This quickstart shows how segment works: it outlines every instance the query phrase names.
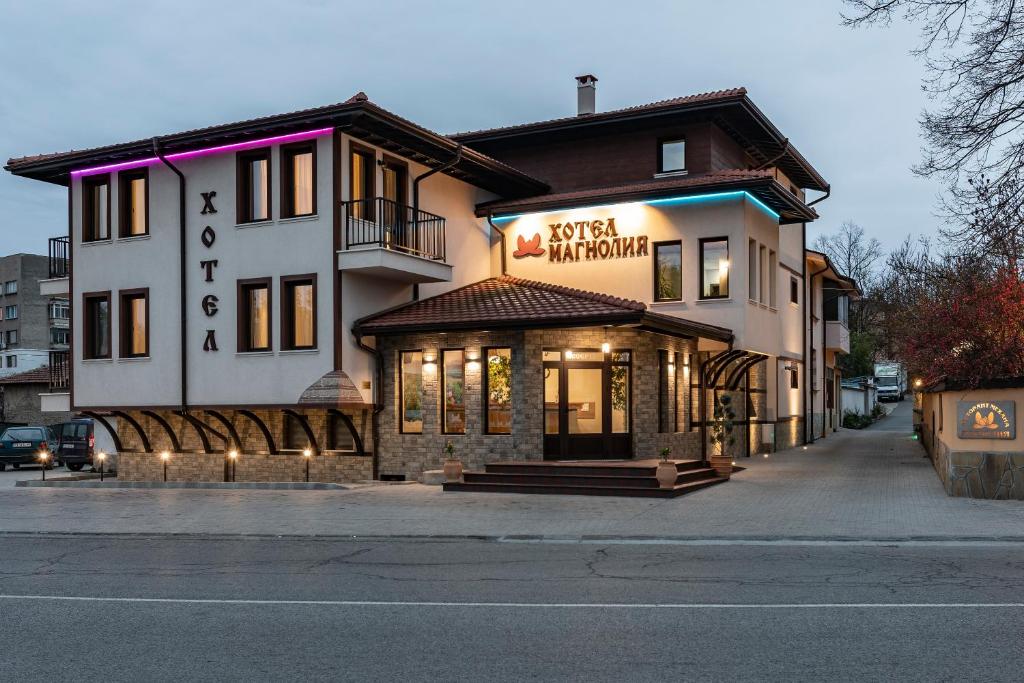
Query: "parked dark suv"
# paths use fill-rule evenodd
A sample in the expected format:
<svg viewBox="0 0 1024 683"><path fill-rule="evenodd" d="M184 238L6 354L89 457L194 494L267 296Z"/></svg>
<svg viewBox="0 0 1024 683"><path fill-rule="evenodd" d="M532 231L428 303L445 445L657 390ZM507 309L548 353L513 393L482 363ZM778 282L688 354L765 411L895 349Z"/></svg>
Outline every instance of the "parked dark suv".
<svg viewBox="0 0 1024 683"><path fill-rule="evenodd" d="M93 465L95 453L95 436L93 419L78 419L55 426L59 432L58 459L71 471L81 471L86 464Z"/></svg>
<svg viewBox="0 0 1024 683"><path fill-rule="evenodd" d="M40 454L46 452L51 456L46 463L47 469L52 469L54 465L55 455L52 451L57 442L56 435L50 427L40 426L23 426L19 427L9 427L0 434L0 471L4 471L9 464L18 470L22 464L40 465Z"/></svg>

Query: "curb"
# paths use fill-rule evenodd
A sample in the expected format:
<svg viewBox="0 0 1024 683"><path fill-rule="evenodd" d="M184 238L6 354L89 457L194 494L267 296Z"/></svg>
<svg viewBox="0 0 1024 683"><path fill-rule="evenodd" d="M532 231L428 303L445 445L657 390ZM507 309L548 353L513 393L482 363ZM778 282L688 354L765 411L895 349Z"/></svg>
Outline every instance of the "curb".
<svg viewBox="0 0 1024 683"><path fill-rule="evenodd" d="M350 490L350 486L326 482L156 482L132 482L112 480L108 482L101 482L97 480L68 480L24 480L15 482L15 487L44 488L94 488L117 489L220 489L243 490Z"/></svg>

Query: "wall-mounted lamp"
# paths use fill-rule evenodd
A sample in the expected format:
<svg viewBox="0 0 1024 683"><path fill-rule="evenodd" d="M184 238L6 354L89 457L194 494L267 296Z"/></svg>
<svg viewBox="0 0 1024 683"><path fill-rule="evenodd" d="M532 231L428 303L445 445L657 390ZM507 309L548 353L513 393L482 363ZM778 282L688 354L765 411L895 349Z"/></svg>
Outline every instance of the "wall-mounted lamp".
<svg viewBox="0 0 1024 683"><path fill-rule="evenodd" d="M609 342L603 342L601 346L602 353L606 353L604 354L610 353L611 348Z"/></svg>

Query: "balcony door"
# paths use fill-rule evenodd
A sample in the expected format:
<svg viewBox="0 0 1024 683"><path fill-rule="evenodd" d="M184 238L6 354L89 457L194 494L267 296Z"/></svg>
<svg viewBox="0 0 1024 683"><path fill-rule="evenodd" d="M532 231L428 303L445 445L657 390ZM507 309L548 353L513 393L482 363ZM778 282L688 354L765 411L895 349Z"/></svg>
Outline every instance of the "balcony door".
<svg viewBox="0 0 1024 683"><path fill-rule="evenodd" d="M632 457L631 414L631 368L629 351L602 352L598 350L544 351L544 458L550 460L627 459Z"/></svg>
<svg viewBox="0 0 1024 683"><path fill-rule="evenodd" d="M408 172L405 164L386 157L382 163L382 198L383 196L381 223L388 232L390 246L406 250L415 249L413 235L409 234L409 230L406 207L407 203L406 191Z"/></svg>

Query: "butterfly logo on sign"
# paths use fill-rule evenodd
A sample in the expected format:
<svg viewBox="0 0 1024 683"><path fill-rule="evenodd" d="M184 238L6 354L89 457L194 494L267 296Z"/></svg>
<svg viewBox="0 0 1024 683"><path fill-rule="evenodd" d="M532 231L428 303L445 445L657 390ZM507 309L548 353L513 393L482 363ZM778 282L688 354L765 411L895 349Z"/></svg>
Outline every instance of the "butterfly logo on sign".
<svg viewBox="0 0 1024 683"><path fill-rule="evenodd" d="M541 256L545 254L545 249L540 247L541 239L541 235L537 232L530 240L526 240L521 234L517 238L517 248L512 254L513 257L519 259L531 256Z"/></svg>
<svg viewBox="0 0 1024 683"><path fill-rule="evenodd" d="M979 429L989 429L994 430L1000 427L996 423L994 411L990 411L986 417L983 417L979 411L974 414L974 428Z"/></svg>

